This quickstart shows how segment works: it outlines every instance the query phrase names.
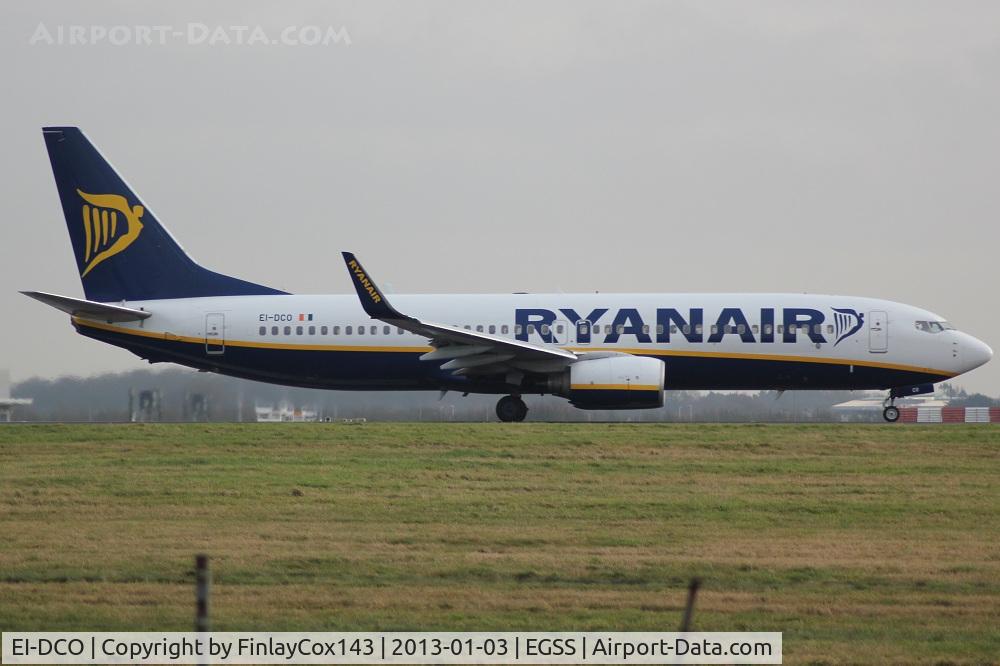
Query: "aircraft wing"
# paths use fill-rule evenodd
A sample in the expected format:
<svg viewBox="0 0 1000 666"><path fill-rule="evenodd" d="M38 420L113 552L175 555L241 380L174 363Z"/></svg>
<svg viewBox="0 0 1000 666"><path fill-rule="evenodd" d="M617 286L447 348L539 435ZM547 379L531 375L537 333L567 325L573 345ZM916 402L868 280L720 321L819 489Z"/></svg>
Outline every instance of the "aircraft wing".
<svg viewBox="0 0 1000 666"><path fill-rule="evenodd" d="M511 370L523 370L531 372L557 372L579 358L575 353L556 347L522 342L448 325L428 322L401 313L392 306L367 272L351 252L342 252L344 259L363 308L370 317L428 338L434 349L420 358L426 361L446 361L440 368L459 374L496 374Z"/></svg>
<svg viewBox="0 0 1000 666"><path fill-rule="evenodd" d="M22 291L23 294L71 315L109 322L137 321L151 316L150 312L131 308L42 292L28 291Z"/></svg>

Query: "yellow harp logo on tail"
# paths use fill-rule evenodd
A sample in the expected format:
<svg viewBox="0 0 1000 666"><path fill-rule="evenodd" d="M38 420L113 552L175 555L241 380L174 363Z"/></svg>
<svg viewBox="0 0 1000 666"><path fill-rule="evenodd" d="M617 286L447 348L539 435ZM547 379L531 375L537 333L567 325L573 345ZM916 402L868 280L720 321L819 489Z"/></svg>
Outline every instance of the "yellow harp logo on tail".
<svg viewBox="0 0 1000 666"><path fill-rule="evenodd" d="M85 243L84 254L84 269L80 277L85 276L96 266L105 260L123 251L137 239L143 227L140 219L144 213L143 205L130 206L124 196L113 194L90 194L77 189L77 192L86 203L82 206L82 216Z"/></svg>

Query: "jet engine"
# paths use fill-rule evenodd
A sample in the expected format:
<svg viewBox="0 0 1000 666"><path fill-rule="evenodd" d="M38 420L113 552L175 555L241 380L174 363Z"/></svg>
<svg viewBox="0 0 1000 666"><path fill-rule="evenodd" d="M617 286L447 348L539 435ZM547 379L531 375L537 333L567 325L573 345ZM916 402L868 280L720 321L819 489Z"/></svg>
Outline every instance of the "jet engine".
<svg viewBox="0 0 1000 666"><path fill-rule="evenodd" d="M579 360L568 367L566 371L551 379L549 387L554 394L568 398L574 406L583 409L647 409L663 407L664 395L665 364L658 359L624 354L616 354L599 358Z"/></svg>

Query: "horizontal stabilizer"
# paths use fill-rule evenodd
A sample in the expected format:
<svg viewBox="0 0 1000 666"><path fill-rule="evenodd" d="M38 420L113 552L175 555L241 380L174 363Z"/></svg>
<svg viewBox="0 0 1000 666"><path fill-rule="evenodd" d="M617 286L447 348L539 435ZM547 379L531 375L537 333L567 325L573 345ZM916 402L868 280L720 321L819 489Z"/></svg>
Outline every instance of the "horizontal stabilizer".
<svg viewBox="0 0 1000 666"><path fill-rule="evenodd" d="M121 322L142 320L151 316L151 312L114 305L107 304L81 299L42 292L28 291L22 291L21 293L71 315L110 322Z"/></svg>

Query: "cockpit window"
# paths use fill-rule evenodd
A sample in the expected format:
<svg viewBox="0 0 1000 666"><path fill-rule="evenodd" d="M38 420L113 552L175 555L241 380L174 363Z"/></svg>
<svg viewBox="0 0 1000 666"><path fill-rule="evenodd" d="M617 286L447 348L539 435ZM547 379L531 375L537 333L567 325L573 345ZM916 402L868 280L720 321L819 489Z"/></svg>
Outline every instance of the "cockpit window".
<svg viewBox="0 0 1000 666"><path fill-rule="evenodd" d="M939 333L945 330L954 330L954 327L948 321L916 321L915 326L917 330L930 333Z"/></svg>

